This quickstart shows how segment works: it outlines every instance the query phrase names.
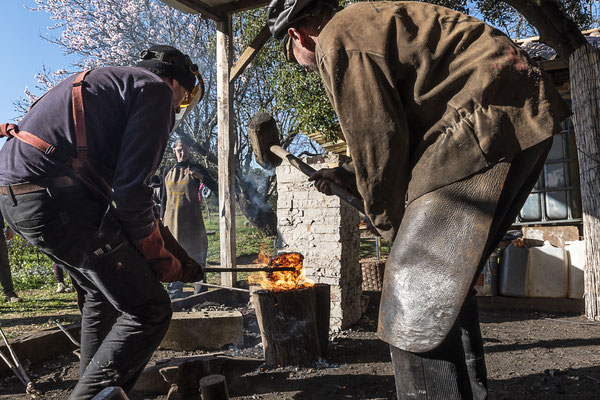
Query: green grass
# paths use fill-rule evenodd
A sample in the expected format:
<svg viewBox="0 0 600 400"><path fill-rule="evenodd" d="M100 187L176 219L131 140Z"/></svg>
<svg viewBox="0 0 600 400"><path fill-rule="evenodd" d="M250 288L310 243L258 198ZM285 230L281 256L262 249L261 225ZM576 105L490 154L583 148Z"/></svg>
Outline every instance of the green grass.
<svg viewBox="0 0 600 400"><path fill-rule="evenodd" d="M13 282L16 291L20 292L25 290L36 289L53 286L56 282L54 280L52 266L53 264L51 260L19 236L16 236L8 241L9 257L9 263L11 270Z"/></svg>
<svg viewBox="0 0 600 400"><path fill-rule="evenodd" d="M55 293L55 288L49 286L41 289L27 290L19 292L22 302L16 303L0 302L0 313L1 317L0 326L8 337L15 337L30 332L37 331L48 328L55 327L55 324L51 321L56 320L63 325L81 320L76 301L76 295L74 292L66 293Z"/></svg>
<svg viewBox="0 0 600 400"><path fill-rule="evenodd" d="M236 253L237 257L253 255L259 253L264 248L267 253L273 255L273 236L265 236L259 233L253 226L249 224L244 216L236 216ZM219 224L219 223L214 217L211 221L205 221L205 225L207 232L215 232L208 236L208 246L207 265L218 265L220 262Z"/></svg>

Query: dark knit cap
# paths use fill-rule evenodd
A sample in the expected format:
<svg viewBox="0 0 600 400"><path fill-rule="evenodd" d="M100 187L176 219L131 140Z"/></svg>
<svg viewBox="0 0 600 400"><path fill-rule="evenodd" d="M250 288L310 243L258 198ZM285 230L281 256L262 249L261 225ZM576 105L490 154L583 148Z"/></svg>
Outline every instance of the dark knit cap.
<svg viewBox="0 0 600 400"><path fill-rule="evenodd" d="M190 93L196 85L196 77L193 71L198 71L198 66L192 63L189 57L174 47L166 45L155 45L141 53L140 59L135 66L146 69L160 76L174 79Z"/></svg>
<svg viewBox="0 0 600 400"><path fill-rule="evenodd" d="M271 0L267 8L267 16L269 28L273 36L285 45L288 38L287 31L290 26L311 14L316 10L325 8L336 9L339 5L339 0Z"/></svg>

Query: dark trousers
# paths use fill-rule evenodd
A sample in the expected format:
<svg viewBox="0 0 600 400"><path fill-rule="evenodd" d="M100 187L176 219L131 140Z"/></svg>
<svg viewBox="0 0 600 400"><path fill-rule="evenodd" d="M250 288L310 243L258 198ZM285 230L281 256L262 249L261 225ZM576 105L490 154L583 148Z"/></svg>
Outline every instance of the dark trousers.
<svg viewBox="0 0 600 400"><path fill-rule="evenodd" d="M80 288L83 295L81 333L81 376L69 399L90 399L107 386L120 386L126 391L131 389L168 328L171 315L170 300L165 290L144 259L122 233L117 222L110 215L105 204L92 198L85 189L77 187L17 195L0 195L0 208L8 224L16 231L65 269Z"/></svg>
<svg viewBox="0 0 600 400"><path fill-rule="evenodd" d="M14 291L11 272L9 263L7 243L5 238L3 229L0 229L0 284L2 287L3 291L6 296L12 295Z"/></svg>
<svg viewBox="0 0 600 400"><path fill-rule="evenodd" d="M471 177L426 194L409 205L393 248L390 257L400 268L414 262L414 254L419 254L419 265L423 266L422 273L426 275L428 268L445 268L449 266L461 266L466 271L476 271L473 276L467 274L459 279L467 279L471 285L465 301L452 328L441 344L432 350L419 353L406 351L391 345L391 355L394 368L398 399L440 400L487 399L487 378L483 347L473 286L477 276L507 230L514 222L519 212L538 179L552 142L551 139L522 152L509 162L497 164ZM483 217L471 222L479 227L478 236L456 235L456 232L474 229L461 226L460 222L464 220L462 213L468 213L473 206L483 210L494 218ZM472 248L475 243L484 249L475 269L463 263L469 259L460 249ZM491 194L493 187L499 194L495 197L477 195L479 190ZM417 253L424 243L429 243L428 251ZM483 227L487 235L480 235ZM447 279L458 279L456 274ZM484 203L480 202L481 197L487 199ZM428 301L425 296L420 301ZM409 234L402 232L403 227Z"/></svg>
<svg viewBox="0 0 600 400"><path fill-rule="evenodd" d="M54 277L57 283L63 283L64 285L64 273L62 267L55 263L54 263L53 267L53 271Z"/></svg>
<svg viewBox="0 0 600 400"><path fill-rule="evenodd" d="M481 399L487 399L487 373L485 363L482 338L479 325L478 311L475 296L473 290L468 296L455 324L444 341L436 349L423 353L411 353L390 345L398 399L436 400Z"/></svg>

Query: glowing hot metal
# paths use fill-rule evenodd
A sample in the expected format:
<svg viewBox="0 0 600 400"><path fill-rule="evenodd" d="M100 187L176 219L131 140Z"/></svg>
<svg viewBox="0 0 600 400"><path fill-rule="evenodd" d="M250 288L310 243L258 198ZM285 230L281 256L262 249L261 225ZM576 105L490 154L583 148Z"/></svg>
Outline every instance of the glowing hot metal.
<svg viewBox="0 0 600 400"><path fill-rule="evenodd" d="M277 291L290 290L314 286L314 283L306 278L304 271L303 262L304 257L298 253L287 253L281 254L271 260L261 252L256 262L260 264L268 264L268 268L274 268L276 269L293 267L293 271L286 271L260 272L249 276L248 280L250 284L255 284L260 285L263 289Z"/></svg>

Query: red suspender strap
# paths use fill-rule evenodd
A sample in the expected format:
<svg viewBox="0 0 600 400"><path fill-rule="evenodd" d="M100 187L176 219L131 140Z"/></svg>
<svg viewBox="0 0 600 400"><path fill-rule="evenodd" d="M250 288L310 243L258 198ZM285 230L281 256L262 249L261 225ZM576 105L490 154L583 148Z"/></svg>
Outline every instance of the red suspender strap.
<svg viewBox="0 0 600 400"><path fill-rule="evenodd" d="M72 83L73 88L72 91L73 116L76 136L77 151L85 151L87 145L84 113L82 93L82 89L83 81L90 70L80 73ZM37 148L46 154L51 155L55 152L55 147L42 139L27 131L20 131L17 125L10 123L0 124L0 136L9 138L14 137L25 143ZM37 100L30 108L37 103Z"/></svg>
<svg viewBox="0 0 600 400"><path fill-rule="evenodd" d="M0 135L6 137L14 137L32 146L37 148L46 154L51 155L56 151L54 146L41 139L29 132L25 131L20 131L17 125L10 123L6 123L1 125L0 126Z"/></svg>
<svg viewBox="0 0 600 400"><path fill-rule="evenodd" d="M79 74L73 82L72 97L72 108L76 139L77 152L87 149L87 143L85 121L83 99L82 95L83 83L86 76L90 71L90 69Z"/></svg>

